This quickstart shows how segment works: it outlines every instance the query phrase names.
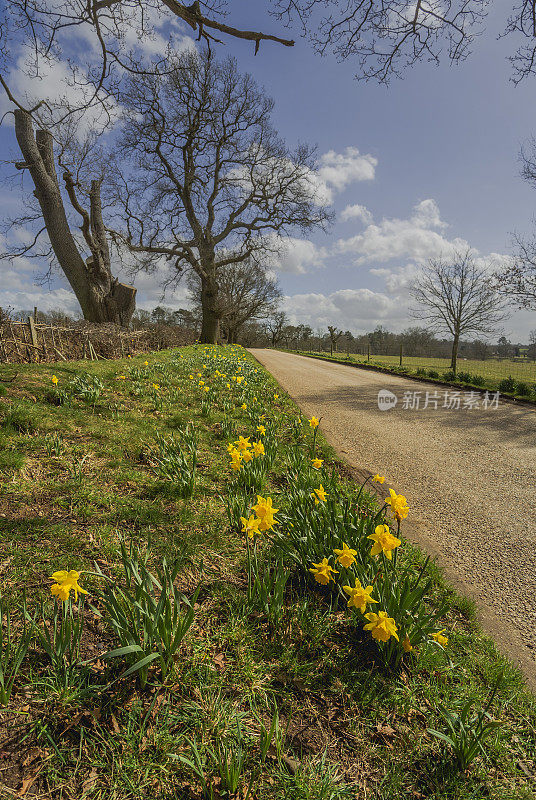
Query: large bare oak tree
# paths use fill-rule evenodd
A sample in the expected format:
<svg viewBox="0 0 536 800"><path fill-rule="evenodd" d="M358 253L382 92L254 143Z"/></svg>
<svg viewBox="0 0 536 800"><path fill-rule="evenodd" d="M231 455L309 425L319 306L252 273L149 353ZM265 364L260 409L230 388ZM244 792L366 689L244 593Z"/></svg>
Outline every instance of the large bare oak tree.
<svg viewBox="0 0 536 800"><path fill-rule="evenodd" d="M188 52L173 60L172 72L167 64L163 76L149 75L131 81L121 100L126 115L118 148L120 155L117 167L117 201L121 206L120 223L114 233L116 240L129 247L132 252L154 258L165 257L172 269L172 278L191 268L199 278L203 319L201 341L217 342L221 315L218 278L226 266L265 258L267 253L277 249L281 236L295 227L304 232L324 225L331 219L325 207L318 205L314 150L303 144L291 152L270 125L273 103L247 74L241 76L233 59L218 61L208 50L201 54Z"/></svg>

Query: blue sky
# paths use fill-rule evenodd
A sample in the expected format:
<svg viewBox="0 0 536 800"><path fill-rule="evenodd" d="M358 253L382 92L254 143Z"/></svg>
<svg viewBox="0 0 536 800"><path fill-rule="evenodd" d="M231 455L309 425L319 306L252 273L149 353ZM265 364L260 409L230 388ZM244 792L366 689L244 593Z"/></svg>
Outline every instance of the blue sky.
<svg viewBox="0 0 536 800"><path fill-rule="evenodd" d="M488 18L487 33L477 41L474 54L459 67L418 65L388 87L354 80L357 64L314 55L310 44L298 37L294 49L266 42L255 57L251 44L228 39L218 52L237 56L241 69L251 72L275 99L274 125L291 146L303 140L317 145L321 175L337 218L328 235L319 233L304 241L299 234L276 266L285 296L285 307L293 322L307 322L315 328L333 323L360 333L381 324L394 331L415 323L408 315L407 285L423 261L469 244L485 265L510 252L510 232L530 233L536 208L536 192L519 177L518 151L522 143L536 131L535 79L514 88L506 58L515 42L495 37L504 25L504 17L495 13ZM34 285L35 269L27 262L13 266L0 262L0 305L76 308L62 277L55 277L50 288ZM229 22L245 27L281 33L281 24L265 15L260 4L231 0ZM529 331L536 328L536 312L514 312L503 330L514 341L527 341ZM161 300L153 278L139 277L139 306L151 308ZM0 197L1 210L20 207L20 191L4 184ZM0 130L2 149L17 156L13 130L8 121ZM163 301L176 308L184 304L185 291L181 287Z"/></svg>

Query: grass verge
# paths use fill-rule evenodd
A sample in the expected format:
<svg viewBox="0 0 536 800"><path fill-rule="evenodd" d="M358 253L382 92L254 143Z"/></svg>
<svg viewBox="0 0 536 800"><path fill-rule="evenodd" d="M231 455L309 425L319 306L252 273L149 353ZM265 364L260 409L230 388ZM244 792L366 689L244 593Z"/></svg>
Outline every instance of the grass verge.
<svg viewBox="0 0 536 800"><path fill-rule="evenodd" d="M133 798L338 800L344 798L463 800L533 798L536 719L534 699L525 691L521 676L479 631L471 605L455 594L432 564L430 589L421 607L425 615L443 609L437 629L448 633L448 646L422 644L394 659L363 630L363 618L350 615L339 594L309 574L309 565L327 555L340 578L349 576L324 546L337 524L346 531L359 559L356 529L381 514L383 494L359 490L316 429L310 427L271 376L241 350L191 347L120 361L23 367L0 401L0 573L2 596L11 609L10 630L15 644L24 636L23 607L36 623L9 702L0 712L0 796L129 800ZM140 557L139 570L161 571L164 559L176 569L167 591L155 594L157 602L177 589L194 610L193 622L164 674L154 661L125 677L126 664L102 655L118 646L103 591L128 590L123 564L131 550ZM68 608L51 598L49 577L54 571L76 569L88 594L83 605L71 604L72 622L84 621L75 657L63 651L54 663L38 635ZM462 768L452 748L428 731L448 732L445 713L459 711L468 700L499 723L469 766ZM281 534L242 535L238 517L249 514L258 491L273 498ZM265 435L265 453L232 472L226 445L241 436L259 441ZM425 559L419 550L403 542L397 567L418 576ZM374 567L373 587L379 592L393 564L383 554L371 560L365 536L362 554ZM311 548L302 564L297 548L286 548L292 537ZM321 482L328 499L315 504L309 495ZM4 617L1 657L7 662L8 624ZM316 472L310 463L313 455L323 462ZM129 609L123 593L119 606ZM291 532L304 523L300 536Z"/></svg>

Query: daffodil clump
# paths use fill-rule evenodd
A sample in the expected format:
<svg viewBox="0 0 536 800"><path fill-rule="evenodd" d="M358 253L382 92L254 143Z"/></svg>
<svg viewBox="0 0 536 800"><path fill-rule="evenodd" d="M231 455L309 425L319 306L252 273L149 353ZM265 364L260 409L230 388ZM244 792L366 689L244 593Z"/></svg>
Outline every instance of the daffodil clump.
<svg viewBox="0 0 536 800"><path fill-rule="evenodd" d="M335 594L364 632L377 643L386 662L397 663L406 653L415 652L426 645L446 647L448 639L436 624L446 609L429 610L425 600L432 582L424 578L424 570L416 575L411 565L398 563L397 554L403 544L399 534L401 521L410 513L407 498L391 489L384 506L374 516L363 513L360 502L363 486L359 490L355 503L351 503L340 490L334 477L323 471L327 478L317 485L307 486L324 464L316 455L308 464L303 456L291 456L286 503L280 526L274 534L275 545L302 569L317 587ZM375 475L366 480L381 484L386 480L383 476ZM316 429L318 420L314 416L308 423Z"/></svg>

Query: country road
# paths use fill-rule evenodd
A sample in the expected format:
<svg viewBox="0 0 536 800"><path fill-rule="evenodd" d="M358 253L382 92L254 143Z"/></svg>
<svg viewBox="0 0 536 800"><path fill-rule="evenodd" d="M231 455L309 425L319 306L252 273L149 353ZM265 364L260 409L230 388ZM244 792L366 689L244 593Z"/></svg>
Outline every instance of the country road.
<svg viewBox="0 0 536 800"><path fill-rule="evenodd" d="M411 512L402 533L436 557L451 582L477 602L483 627L495 640L499 648L523 669L529 685L536 692L536 409L499 400L498 407L483 408L480 395L479 408L464 407L465 395L462 391L460 407L444 408L445 391L455 391L403 378L270 350L254 349L249 351L267 368L307 415L321 417L321 430L349 465L385 475L389 484L407 497ZM399 398L396 407L383 411L378 408L378 391L387 388ZM406 408L418 399L420 408ZM428 391L428 407L423 409Z"/></svg>

